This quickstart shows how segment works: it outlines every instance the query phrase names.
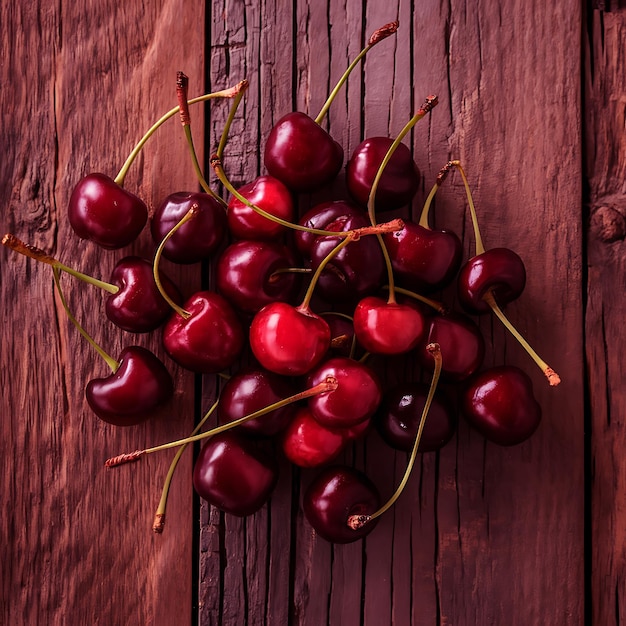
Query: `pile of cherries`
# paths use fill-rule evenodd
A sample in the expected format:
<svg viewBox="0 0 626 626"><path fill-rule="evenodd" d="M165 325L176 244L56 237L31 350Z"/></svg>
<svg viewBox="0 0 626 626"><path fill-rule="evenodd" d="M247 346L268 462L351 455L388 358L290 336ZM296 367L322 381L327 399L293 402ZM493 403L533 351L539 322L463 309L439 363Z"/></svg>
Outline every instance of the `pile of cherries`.
<svg viewBox="0 0 626 626"><path fill-rule="evenodd" d="M211 504L233 515L251 515L266 503L278 479L277 450L296 466L319 469L303 496L303 511L316 532L329 541L343 543L362 538L374 528L377 518L395 501L407 480L417 453L439 450L455 434L457 410L489 440L505 446L526 440L538 427L542 415L527 374L511 365L483 369L485 343L473 316L493 311L514 333L554 385L559 378L508 323L500 307L520 295L525 285L525 267L517 254L506 248L484 250L467 180L459 162L452 161L444 166L425 204L421 219L378 222L377 215L410 206L422 177L402 137L436 105L436 97L428 98L397 138L370 137L354 148L345 165L346 198L321 203L298 216L297 197L332 183L344 166L344 150L320 124L337 90L368 50L396 32L397 22L378 29L344 75L317 118L293 111L278 121L265 141L265 174L236 189L221 165L231 121L247 83L188 101L186 76L177 76L178 106L164 116L141 140L115 179L99 173L88 174L76 185L69 202L68 217L75 234L107 250L119 250L134 241L148 224L156 246L153 260L126 255L116 265L108 282L89 277L9 234L2 239L6 246L52 266L61 300L72 322L108 363L111 373L86 384L86 400L97 417L116 426L130 426L144 421L172 400L174 385L167 364L143 347L129 345L115 360L96 344L70 312L58 279L63 271L109 291L105 308L108 319L127 333L148 333L160 329L163 345L171 360L193 373L225 377L219 397L189 438L108 459L108 468L139 459L143 454L176 447L153 528L162 532L169 484L180 455L190 442L204 440L192 475L196 492ZM150 216L145 202L122 186L127 170L151 134L179 112L202 191L180 191L167 196ZM411 453L403 481L383 507L373 481L355 468L332 463L347 445L366 436L373 426L392 448ZM226 202L207 185L194 153L188 105L218 97L233 98L232 112L210 166L230 196ZM461 241L452 231L430 229L428 211L436 191L453 168L463 176L474 224L477 255L463 263ZM216 287L185 296L159 267L161 256L177 264L215 263ZM416 374L399 384L386 388L382 368L407 355L433 375L428 385ZM455 282L462 312L454 312L431 298ZM216 414L218 428L201 430L209 416Z"/></svg>

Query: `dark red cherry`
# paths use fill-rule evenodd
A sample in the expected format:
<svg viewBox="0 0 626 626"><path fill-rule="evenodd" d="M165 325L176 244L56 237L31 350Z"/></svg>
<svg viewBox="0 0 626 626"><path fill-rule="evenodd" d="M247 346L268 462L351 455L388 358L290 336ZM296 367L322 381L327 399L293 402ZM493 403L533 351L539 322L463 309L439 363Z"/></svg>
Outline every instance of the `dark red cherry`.
<svg viewBox="0 0 626 626"><path fill-rule="evenodd" d="M163 344L170 357L184 368L200 373L214 373L219 372L233 364L241 352L245 341L244 333L240 321L228 301L218 294L210 291L202 291L192 295L183 306L190 315L187 319L176 312L172 314L163 329Z"/></svg>
<svg viewBox="0 0 626 626"><path fill-rule="evenodd" d="M264 154L264 162L269 174L278 179L294 192L308 192L316 190L331 182L335 178L343 163L343 148L326 131L309 116L300 112L292 112L282 117L271 130L266 143Z"/></svg>
<svg viewBox="0 0 626 626"><path fill-rule="evenodd" d="M424 347L431 343L438 343L441 349L442 361L442 378L453 381L464 380L477 371L483 361L485 349L484 340L479 328L469 317L459 314L452 313L445 315L436 315L431 318L430 325L424 344L420 349L421 363L428 369L432 371L434 366L433 359Z"/></svg>
<svg viewBox="0 0 626 626"><path fill-rule="evenodd" d="M201 192L176 192L166 197L157 209L151 220L150 229L154 241L158 245L179 221L188 213L192 206L197 205L198 209L192 221L182 225L168 240L163 249L163 256L173 262L181 264L190 264L199 262L208 258L214 253L224 240L227 231L226 212L223 206L211 195Z"/></svg>
<svg viewBox="0 0 626 626"><path fill-rule="evenodd" d="M294 256L287 247L279 243L260 241L241 240L228 246L220 256L216 269L217 288L237 309L249 313L255 313L266 305L276 301L289 302L293 300L299 289L301 275L290 271L280 271L292 268L296 265Z"/></svg>
<svg viewBox="0 0 626 626"><path fill-rule="evenodd" d="M427 385L413 382L399 384L386 391L374 421L377 429L387 444L398 450L410 452L413 448L429 389ZM432 401L424 426L418 450L422 452L436 451L443 447L452 437L456 428L456 420L452 407L444 394L437 392Z"/></svg>
<svg viewBox="0 0 626 626"><path fill-rule="evenodd" d="M384 169L378 184L375 200L376 211L395 210L410 203L418 188L420 180L420 174L409 149L406 145L402 143L398 145ZM346 184L351 195L360 205L367 206L372 185L382 162L393 142L390 137L372 137L365 140L355 148L346 166Z"/></svg>
<svg viewBox="0 0 626 626"><path fill-rule="evenodd" d="M264 175L238 189L239 193L254 205L275 216L289 222L293 221L294 213L294 206L291 193L287 187L277 179L270 176ZM286 227L263 216L234 196L228 202L228 229L235 238L251 240L274 240L285 231Z"/></svg>
<svg viewBox="0 0 626 626"><path fill-rule="evenodd" d="M329 462L336 457L345 446L347 439L342 430L325 428L315 419L308 408L303 407L298 409L282 435L281 442L284 454L295 465L308 468L320 466Z"/></svg>
<svg viewBox="0 0 626 626"><path fill-rule="evenodd" d="M334 357L322 363L308 376L307 383L311 388L329 377L336 379L338 386L335 390L309 398L308 405L313 416L322 425L331 428L349 428L370 418L376 410L381 400L382 392L378 377L372 369L363 363L344 357Z"/></svg>
<svg viewBox="0 0 626 626"><path fill-rule="evenodd" d="M337 220L357 215L362 217L365 215L362 209L353 203L348 201L339 200L337 201L327 201L314 206L301 217L298 223L303 226L310 228L321 230L331 230L335 232L342 230L342 222ZM319 235L311 232L297 230L294 234L294 239L299 252L306 259L311 259L311 247Z"/></svg>
<svg viewBox="0 0 626 626"><path fill-rule="evenodd" d="M350 302L355 301L379 289L385 275L385 264L379 241L373 236L364 236L341 249L327 264L318 279L316 290L324 299L332 302L337 301ZM316 269L340 242L340 238L333 236L318 236L310 248L311 267ZM338 218L328 226L329 230L346 231L368 226L370 221L363 215Z"/></svg>
<svg viewBox="0 0 626 626"><path fill-rule="evenodd" d="M122 259L117 263L111 275L111 283L119 287L119 291L107 297L105 305L105 311L108 318L119 327L129 332L142 333L152 331L161 325L171 313L171 308L159 291L154 280L152 263L139 257L130 256ZM162 284L169 296L175 302L180 304L182 297L176 285L166 276L161 271L160 276Z"/></svg>
<svg viewBox="0 0 626 626"><path fill-rule="evenodd" d="M459 300L464 309L471 313L483 313L491 311L490 305L483 299L486 293L490 290L498 304L503 305L516 299L524 290L526 279L526 274L523 261L515 252L507 248L492 248L470 259L460 271L458 279L458 292Z"/></svg>
<svg viewBox="0 0 626 626"><path fill-rule="evenodd" d="M349 517L355 515L371 515L378 510L380 498L376 488L366 475L352 468L341 466L325 468L308 487L303 498L303 510L307 520L318 534L323 538L333 543L349 543L365 537L377 524L379 518L375 518L356 531L347 525Z"/></svg>
<svg viewBox="0 0 626 626"><path fill-rule="evenodd" d="M211 437L203 447L194 466L193 484L198 495L212 505L225 512L238 516L245 516L253 514L261 508L269 498L275 486L278 475L278 466L275 458L256 445L252 440L247 439L229 431Z"/></svg>
<svg viewBox="0 0 626 626"><path fill-rule="evenodd" d="M326 321L307 308L294 307L286 303L275 302L266 306L255 315L251 324L249 336L251 348L255 357L264 368L279 374L296 376L305 374L318 364L327 352L330 344L330 330Z"/></svg>
<svg viewBox="0 0 626 626"><path fill-rule="evenodd" d="M164 364L151 351L139 346L131 346L122 351L117 370L108 377L93 379L87 384L85 394L88 404L97 416L106 422L118 426L130 426L144 421L152 415L158 407L163 406L173 395L173 381Z"/></svg>
<svg viewBox="0 0 626 626"><path fill-rule="evenodd" d="M461 411L468 422L489 440L503 446L513 445L523 442L533 434L539 425L541 418L541 408L533 394L532 382L526 373L517 367L509 366L501 366L488 369L474 376L461 395Z"/></svg>
<svg viewBox="0 0 626 626"><path fill-rule="evenodd" d="M421 293L428 293L441 289L450 283L458 272L462 257L462 244L457 235L449 230L432 230L405 219L403 229L396 232L382 235L389 254L398 283Z"/></svg>
<svg viewBox="0 0 626 626"><path fill-rule="evenodd" d="M116 249L126 246L135 240L147 222L148 212L146 205L141 199L123 188L108 176L98 173L92 173L81 179L72 192L68 207L68 214L70 225L79 237L92 241L106 249Z"/></svg>
<svg viewBox="0 0 626 626"><path fill-rule="evenodd" d="M329 311L324 317L330 328L331 336L330 353L334 356L342 356L347 357L351 356L354 341L355 341L354 327L351 319L343 315L340 315Z"/></svg>
<svg viewBox="0 0 626 626"><path fill-rule="evenodd" d="M375 296L369 296L362 299L358 304L354 312L354 328L357 339L363 348L371 353L391 355L405 353L417 346L424 336L426 329L424 317L417 308L396 302L390 303L386 300Z"/></svg>
<svg viewBox="0 0 626 626"><path fill-rule="evenodd" d="M296 393L285 379L265 370L255 369L244 369L231 376L224 386L221 392L218 406L218 415L220 423L226 423L243 417L269 406ZM289 423L297 409L296 404L290 404L259 417L245 422L236 428L247 434L271 436L276 434L283 430Z"/></svg>

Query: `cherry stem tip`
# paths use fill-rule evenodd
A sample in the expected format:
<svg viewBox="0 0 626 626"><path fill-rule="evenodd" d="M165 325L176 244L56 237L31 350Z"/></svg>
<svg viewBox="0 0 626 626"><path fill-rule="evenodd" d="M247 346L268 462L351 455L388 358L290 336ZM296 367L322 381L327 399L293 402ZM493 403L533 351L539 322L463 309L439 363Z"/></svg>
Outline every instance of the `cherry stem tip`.
<svg viewBox="0 0 626 626"><path fill-rule="evenodd" d="M104 466L108 469L119 466L124 464L138 461L145 451L141 450L137 450L130 453L123 454L107 459Z"/></svg>
<svg viewBox="0 0 626 626"><path fill-rule="evenodd" d="M165 514L157 513L154 518L152 529L156 534L162 534L164 529L165 523Z"/></svg>
<svg viewBox="0 0 626 626"><path fill-rule="evenodd" d="M557 386L560 384L561 380L560 376L550 367L547 367L544 371L550 385L551 386Z"/></svg>
<svg viewBox="0 0 626 626"><path fill-rule="evenodd" d="M348 518L347 523L348 527L349 527L353 530L358 530L364 527L372 519L370 515L364 515L361 514L357 515L352 515Z"/></svg>
<svg viewBox="0 0 626 626"><path fill-rule="evenodd" d="M368 44L369 46L373 46L386 38L394 34L398 29L399 25L399 21L395 21L386 24L375 31L370 37Z"/></svg>

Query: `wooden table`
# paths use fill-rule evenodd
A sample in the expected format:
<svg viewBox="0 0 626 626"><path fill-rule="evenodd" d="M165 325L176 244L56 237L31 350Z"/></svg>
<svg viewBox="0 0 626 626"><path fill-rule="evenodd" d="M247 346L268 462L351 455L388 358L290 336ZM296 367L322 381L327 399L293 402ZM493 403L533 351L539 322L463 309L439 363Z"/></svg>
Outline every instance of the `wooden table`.
<svg viewBox="0 0 626 626"><path fill-rule="evenodd" d="M460 158L470 178L487 247L511 246L523 257L529 277L523 297L507 309L512 320L562 376L562 385L550 389L515 341L489 316L479 322L487 340L486 365L508 362L529 371L544 415L539 431L524 444L506 449L489 443L462 421L453 440L441 452L422 455L405 493L366 541L336 547L316 537L300 511L299 498L312 473L285 469L269 505L246 520L223 514L195 500L191 484L192 454L185 455L174 479L164 534L151 533L152 517L171 454L155 454L134 465L107 472L102 463L111 455L184 436L216 396L214 376L196 377L171 364L177 391L172 409L147 424L119 430L94 418L83 399L86 380L103 374L104 365L65 317L48 268L3 249L0 253L2 506L0 539L3 546L1 623L6 624L146 624L521 625L622 624L626 613L626 495L624 359L626 71L622 62L626 33L624 2L442 2L236 2L186 3L181 0L135 3L40 1L2 4L2 104L1 227L84 271L106 278L121 254L154 255L148 232L126 250L107 253L75 237L65 217L69 194L81 176L93 170L115 175L134 143L160 115L175 105L175 73L181 69L190 77L190 96L247 80L251 83L231 131L224 167L238 185L262 172L262 146L272 124L294 108L316 115L330 88L375 28L398 18L398 35L375 48L330 109L327 126L348 152L366 135L396 135L427 94L438 94L440 105L407 138L424 179L411 211L416 217L439 169L451 158ZM179 125L174 119L150 140L124 183L154 207L168 192L198 188ZM117 353L130 339L102 317L103 294L68 279L64 283L73 312L108 351ZM406 455L389 451L374 434L344 457L368 472L384 494L389 495L405 469ZM466 256L473 252L473 238L460 176L452 175L437 197L436 222L462 234ZM225 102L192 109L193 135L204 159L214 150L229 109ZM210 268L166 266L187 294L211 280ZM134 339L164 356L157 334ZM301 199L303 207L330 196L322 192ZM344 192L340 179L331 193Z"/></svg>

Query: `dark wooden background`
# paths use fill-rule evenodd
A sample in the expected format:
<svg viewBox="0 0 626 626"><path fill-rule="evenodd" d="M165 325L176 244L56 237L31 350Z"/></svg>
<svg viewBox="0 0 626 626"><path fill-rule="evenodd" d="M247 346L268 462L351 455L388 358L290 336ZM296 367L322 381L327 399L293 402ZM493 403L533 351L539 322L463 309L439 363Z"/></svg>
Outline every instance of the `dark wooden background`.
<svg viewBox="0 0 626 626"><path fill-rule="evenodd" d="M408 138L425 179L412 210L416 216L439 168L451 157L463 161L473 188L486 245L514 247L526 262L529 283L521 299L508 309L510 317L562 376L562 386L552 390L497 321L481 320L488 344L486 364L512 363L529 371L545 416L537 433L523 445L504 449L486 442L462 422L453 441L439 453L423 455L401 500L364 542L334 547L316 537L300 513L298 499L309 473L283 471L276 495L259 514L241 521L195 502L191 485L192 455L187 452L174 479L165 534L155 536L149 528L171 454L154 455L115 472L103 469L108 456L184 436L215 397L215 382L174 369L177 393L173 409L144 425L120 431L96 420L87 408L82 394L87 379L104 374L105 366L68 322L53 289L50 269L0 250L1 392L0 430L2 583L1 624L123 624L492 625L619 625L626 621L626 396L624 392L625 234L626 5L620 1L593 2L392 0L388 2L284 1L190 3L176 0L135 3L37 0L2 4L0 226L89 273L106 278L122 253L154 254L148 233L120 253L105 253L73 236L65 215L71 189L87 171L116 174L128 151L155 119L175 105L175 71L186 71L192 96L248 79L251 85L233 127L224 167L239 184L260 173L263 139L279 116L296 108L316 115L329 89L375 28L398 18L399 34L374 50L330 109L329 128L349 152L365 135L396 135L428 93L439 94L440 105ZM173 120L150 141L125 182L153 207L169 192L197 188L179 124ZM68 297L77 316L109 352L116 354L130 340L102 318L103 294L65 278ZM389 495L404 470L406 456L389 452L374 435L345 455ZM453 175L437 197L436 222L463 234L466 255L474 246L460 177ZM213 150L228 111L225 103L191 109L196 145ZM190 294L211 272L166 267ZM157 335L136 340L163 354Z"/></svg>

